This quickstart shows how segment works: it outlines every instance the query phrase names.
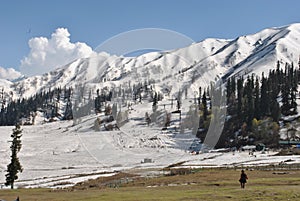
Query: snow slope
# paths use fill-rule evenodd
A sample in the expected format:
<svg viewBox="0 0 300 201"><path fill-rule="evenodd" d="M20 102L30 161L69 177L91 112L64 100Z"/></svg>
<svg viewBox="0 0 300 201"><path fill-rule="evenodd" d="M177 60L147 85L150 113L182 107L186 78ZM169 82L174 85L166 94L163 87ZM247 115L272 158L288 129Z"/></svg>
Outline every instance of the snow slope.
<svg viewBox="0 0 300 201"><path fill-rule="evenodd" d="M89 58L79 59L54 71L45 74L41 76L30 77L21 81L12 84L10 89L15 95L15 97L27 97L45 89L57 87L71 86L75 87L78 83L83 84L91 83L100 86L117 86L128 81L137 82L154 79L159 85L177 86L179 82L181 86L190 87L193 83L204 88L212 81L218 80L222 77L245 75L255 73L259 75L263 72L267 73L270 69L274 68L278 59L283 64L286 62L292 62L297 63L300 52L299 48L300 42L300 24L297 23L282 27L265 29L257 33L250 35L242 36L232 40L216 39L210 38L181 49L159 52L148 53L137 57L120 57L102 52L94 55ZM174 87L172 93L176 93L179 87Z"/></svg>
<svg viewBox="0 0 300 201"><path fill-rule="evenodd" d="M99 176L105 176L105 172L113 174L117 170L125 170L164 167L174 163L183 162L187 166L214 166L274 164L291 159L295 162L300 162L299 156L278 157L270 156L274 153L264 154L259 154L254 158L245 153L205 153L198 155L191 155L188 148L195 142L195 138L188 129L183 135L176 129L179 117L172 113L172 125L168 130L162 131L160 126L153 124L147 126L144 119L145 113L152 112L152 105L143 99L142 103L134 104L129 112L129 121L119 130L107 132L96 132L93 128L96 115L90 115L82 118L78 124L74 125L72 121L57 122L44 124L41 116L37 116L37 125L23 127L22 149L19 154L24 170L17 185L27 187L36 187L41 186L52 187L64 182L74 183ZM89 58L79 59L54 71L38 76L30 77L14 83L0 80L0 89L3 88L7 100L19 97L28 97L43 90L58 87L72 87L76 90L80 85L88 87L95 94L97 88L127 86L151 80L156 91L162 91L169 90L169 94L164 93L165 99L161 101L158 110L163 112L165 106L170 111L176 110L171 107L169 99L174 97L179 90L188 89L188 94L182 106L183 119L194 100L194 96L200 86L204 88L209 85L211 81L216 81L226 77L266 72L275 67L278 59L281 63L290 62L298 62L300 42L300 23L283 27L266 29L255 34L239 37L233 40L213 39L208 39L181 49L159 52L148 53L137 57L119 57L102 52ZM0 127L0 184L4 183L6 166L9 162L10 148L9 139L13 127ZM140 163L146 158L152 159L153 163ZM123 111L127 108L123 106Z"/></svg>
<svg viewBox="0 0 300 201"><path fill-rule="evenodd" d="M63 121L31 126L23 126L22 148L19 154L20 161L24 169L16 183L16 186L29 188L30 187L49 187L53 188L73 185L78 182L92 178L111 175L118 171L124 171L137 172L143 174L153 174L153 170L158 170L169 165L182 162L184 167L207 167L230 166L257 165L278 164L283 161L290 161L290 163L300 163L300 156L273 156L273 152L263 154L261 153L256 153L256 157L249 155L248 152L208 153L204 153L197 155L190 155L189 148L194 141L195 143L195 137L188 132L184 134L169 130L163 131L158 127L153 124L146 126L144 119L139 118L147 109L143 104L133 105L133 109L129 116L129 122L119 130L107 132L96 132L93 127L96 115L90 115L83 118L80 124L74 125L72 121ZM13 127L2 127L0 131L0 186L4 187L6 170L6 166L9 162L10 150L9 135L12 131ZM152 162L143 163L144 159L151 159Z"/></svg>

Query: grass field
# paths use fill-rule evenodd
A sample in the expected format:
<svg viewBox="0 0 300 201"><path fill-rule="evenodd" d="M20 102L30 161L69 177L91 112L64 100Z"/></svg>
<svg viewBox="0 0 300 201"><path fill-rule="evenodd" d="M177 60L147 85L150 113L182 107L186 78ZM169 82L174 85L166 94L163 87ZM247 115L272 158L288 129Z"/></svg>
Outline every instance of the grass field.
<svg viewBox="0 0 300 201"><path fill-rule="evenodd" d="M38 201L43 200L52 201L59 201L68 200L77 201L82 200L87 201L112 200L133 201L146 200L150 201L165 200L204 200L222 201L226 200L241 201L261 200L265 201L274 200L300 200L300 170L272 171L258 171L260 170L246 171L249 179L245 189L241 189L238 182L240 171L231 169L231 170L208 169L206 170L200 170L194 173L186 175L164 176L156 178L138 178L133 181L121 185L116 188L104 187L94 185L95 183L104 181L96 180L80 185L83 186L92 186L89 188L76 188L61 190L39 189L0 190L0 199L11 201L20 195L20 200L25 201Z"/></svg>

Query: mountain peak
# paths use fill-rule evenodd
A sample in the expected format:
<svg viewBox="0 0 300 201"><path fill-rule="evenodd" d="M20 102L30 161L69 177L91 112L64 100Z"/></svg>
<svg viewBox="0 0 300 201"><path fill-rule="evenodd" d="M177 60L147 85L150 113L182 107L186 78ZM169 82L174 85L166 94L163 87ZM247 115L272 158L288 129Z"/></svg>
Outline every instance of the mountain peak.
<svg viewBox="0 0 300 201"><path fill-rule="evenodd" d="M288 25L285 27L292 31L298 31L299 33L300 29L300 23L295 23Z"/></svg>
<svg viewBox="0 0 300 201"><path fill-rule="evenodd" d="M257 33L238 37L232 40L208 38L204 40L184 48L162 52L147 53L137 57L121 57L103 52L93 54L91 57L77 60L63 67L42 76L31 77L14 83L9 90L13 92L15 97L27 97L33 95L37 92L56 87L75 87L79 84L92 84L99 88L106 86L111 87L121 85L128 82L136 83L147 80L154 80L158 88L165 86L173 89L182 87L189 88L195 85L204 87L208 86L210 82L222 77L225 78L229 76L242 76L254 73L259 75L263 72L267 73L270 69L274 68L278 60L283 63L298 62L300 41L300 23L295 23L290 25L265 29Z"/></svg>

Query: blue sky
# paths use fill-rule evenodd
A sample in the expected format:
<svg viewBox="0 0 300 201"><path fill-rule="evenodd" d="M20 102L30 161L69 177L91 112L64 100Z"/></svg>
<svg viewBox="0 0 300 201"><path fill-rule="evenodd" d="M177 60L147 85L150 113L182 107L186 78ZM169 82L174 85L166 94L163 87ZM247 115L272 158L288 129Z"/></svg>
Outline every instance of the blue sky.
<svg viewBox="0 0 300 201"><path fill-rule="evenodd" d="M51 0L46 1L30 0L23 1L11 0L0 0L0 24L1 28L0 47L0 66L6 68L12 67L19 70L21 60L28 55L30 50L28 42L31 38L44 36L50 38L52 33L59 27L67 28L70 34L71 43L80 42L85 43L92 48L96 48L99 44L112 37L123 32L143 28L158 28L169 29L183 34L189 37L195 41L200 41L208 37L225 38L234 38L242 35L254 33L268 27L281 26L296 22L300 22L300 1L296 0L253 0L249 1L237 0L189 0L185 1L163 0L130 0L126 1L118 0L76 0L72 1L64 0Z"/></svg>

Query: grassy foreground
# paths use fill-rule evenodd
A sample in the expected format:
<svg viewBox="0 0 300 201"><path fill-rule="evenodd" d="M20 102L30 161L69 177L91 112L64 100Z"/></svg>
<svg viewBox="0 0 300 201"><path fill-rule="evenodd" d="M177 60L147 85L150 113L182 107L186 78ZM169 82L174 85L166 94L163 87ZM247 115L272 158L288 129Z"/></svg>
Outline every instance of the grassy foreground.
<svg viewBox="0 0 300 201"><path fill-rule="evenodd" d="M261 200L265 201L274 200L300 200L300 170L274 171L261 171L257 170L251 171L245 171L248 175L249 179L245 189L240 189L238 181L240 170L222 170L214 169L212 170L200 170L195 173L187 175L165 176L150 179L140 178L116 188L108 188L110 187L100 188L94 187L86 190L72 189L66 190L32 189L0 190L0 199L11 201L20 195L20 200L25 201L38 201L42 200L53 201L61 201L68 200L77 201L82 200L86 201L113 200L131 201L138 200L151 200L155 201L160 200L205 200L222 201L226 200L237 201L242 201Z"/></svg>

